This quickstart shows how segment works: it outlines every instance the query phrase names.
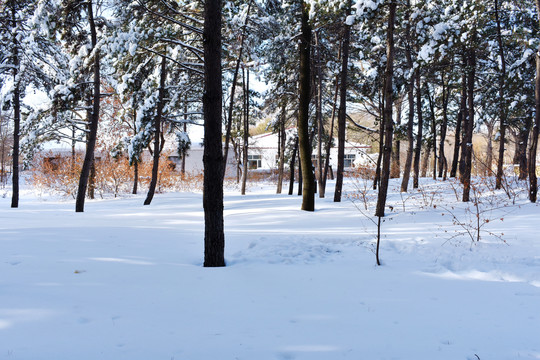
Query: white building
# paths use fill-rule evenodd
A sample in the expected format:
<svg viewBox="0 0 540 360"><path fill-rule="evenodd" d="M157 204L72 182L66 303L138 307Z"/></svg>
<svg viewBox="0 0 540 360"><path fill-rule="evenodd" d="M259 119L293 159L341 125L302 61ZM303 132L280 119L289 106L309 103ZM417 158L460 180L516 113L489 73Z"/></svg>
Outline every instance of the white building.
<svg viewBox="0 0 540 360"><path fill-rule="evenodd" d="M267 133L250 137L248 152L248 163L249 169L256 170L275 170L278 166L278 135L273 133ZM359 165L367 164L373 161L373 155L368 154L371 148L369 145L346 142L345 147L345 158L344 165L345 169L352 168ZM203 172L203 146L199 143L194 143L191 147L186 158L186 172ZM227 163L228 173L232 176L237 163L232 145L230 146L228 154L228 159ZM337 159L338 151L337 146L331 148L330 155L330 165L333 169L337 169ZM294 128L287 131L288 138L294 136ZM314 164L316 164L317 158L315 152L312 156ZM175 156L171 160L176 160L179 158ZM337 145L337 139L333 142ZM289 164L286 164L287 169Z"/></svg>
<svg viewBox="0 0 540 360"><path fill-rule="evenodd" d="M249 164L250 169L260 169L267 170L276 169L278 164L278 134L269 133L251 137L250 139L248 152ZM344 168L351 168L360 165L366 164L371 161L371 157L368 153L371 148L371 145L359 144L350 142L346 142L345 147L345 151ZM338 150L336 145L330 149L330 167L337 169ZM312 155L313 163L316 164L317 160L317 156L314 152ZM334 139L334 144L337 144L337 139Z"/></svg>

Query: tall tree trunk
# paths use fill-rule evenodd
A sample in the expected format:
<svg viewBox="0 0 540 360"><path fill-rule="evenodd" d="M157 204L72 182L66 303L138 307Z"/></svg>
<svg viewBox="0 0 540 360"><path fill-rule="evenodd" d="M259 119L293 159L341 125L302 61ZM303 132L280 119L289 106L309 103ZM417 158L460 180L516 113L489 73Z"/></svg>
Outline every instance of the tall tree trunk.
<svg viewBox="0 0 540 360"><path fill-rule="evenodd" d="M331 119L330 132L327 144L326 145L324 170L323 179L323 188L325 192L328 177L330 154L333 143L334 127L337 103L337 99L339 88L339 76L336 76L335 83L335 88L333 105ZM341 49L340 53L338 57L342 56L341 55Z"/></svg>
<svg viewBox="0 0 540 360"><path fill-rule="evenodd" d="M298 196L302 196L303 194L303 182L302 163L300 156L298 159L298 185L297 194Z"/></svg>
<svg viewBox="0 0 540 360"><path fill-rule="evenodd" d="M284 176L284 163L285 159L286 137L285 127L286 113L286 108L284 103L282 106L279 127L278 137L279 145L278 143L279 151L279 160L278 177L278 181L276 193L281 195L283 186Z"/></svg>
<svg viewBox="0 0 540 360"><path fill-rule="evenodd" d="M400 178L400 172L401 168L400 163L400 158L401 146L399 138L395 137L393 146L391 166L390 175L391 178ZM402 109L403 99L402 95L396 102L396 126L399 126L401 123Z"/></svg>
<svg viewBox="0 0 540 360"><path fill-rule="evenodd" d="M159 167L159 160L161 153L162 146L160 145L162 116L164 106L165 84L167 72L166 65L166 57L162 55L160 78L160 84L158 96L157 112L154 121L154 144L153 157L152 176L147 196L144 202L144 205L150 205L154 195L157 183Z"/></svg>
<svg viewBox="0 0 540 360"><path fill-rule="evenodd" d="M427 173L429 166L431 151L431 146L425 145L421 163L421 169L420 174L421 172L421 177L427 177Z"/></svg>
<svg viewBox="0 0 540 360"><path fill-rule="evenodd" d="M246 190L247 180L249 168L248 159L249 133L249 70L247 70L247 76L245 76L244 69L242 70L243 80L244 106L243 127L243 152L242 150L243 157L244 169L242 175L241 194L245 196Z"/></svg>
<svg viewBox="0 0 540 360"><path fill-rule="evenodd" d="M416 87L416 101L418 124L418 130L416 140L414 156L413 173L413 188L415 189L419 187L420 158L423 138L422 139L423 127L422 100L420 72L418 68L415 75Z"/></svg>
<svg viewBox="0 0 540 360"><path fill-rule="evenodd" d="M298 150L298 137L295 137L295 140L290 165L290 179L288 195L293 195L294 188L295 174L295 168L296 158Z"/></svg>
<svg viewBox="0 0 540 360"><path fill-rule="evenodd" d="M385 215L385 209L390 173L391 154L392 150L393 128L393 120L392 116L393 104L393 87L394 57L395 53L394 46L394 28L396 13L396 9L397 5L395 0L391 0L389 7L389 14L387 36L387 61L385 73L384 102L384 111L383 115L385 126L385 131L383 153L383 161L381 179L378 196L375 216L382 217Z"/></svg>
<svg viewBox="0 0 540 360"><path fill-rule="evenodd" d="M466 202L470 201L471 178L473 149L472 138L474 126L474 87L475 81L476 57L475 48L471 47L468 52L467 59L468 59L467 74L467 87L468 113L468 118L466 134L466 146L465 169L463 179L464 188L462 201ZM476 33L473 29L473 44L476 43Z"/></svg>
<svg viewBox="0 0 540 360"><path fill-rule="evenodd" d="M182 176L185 176L186 170L186 166L187 146L183 146L182 149L181 154L182 158L181 163L181 172ZM187 134L187 126L188 116L187 112L188 110L188 103L187 96L186 94L184 101L184 119L183 130L184 134Z"/></svg>
<svg viewBox="0 0 540 360"><path fill-rule="evenodd" d="M341 54L342 56L341 79L340 84L340 103L338 111L338 159L334 197L334 202L341 202L344 171L344 160L346 117L347 84L348 76L349 47L350 43L350 26L345 23L343 25L343 37ZM348 0L346 14L347 18L351 13L351 8L352 4L351 0Z"/></svg>
<svg viewBox="0 0 540 360"><path fill-rule="evenodd" d="M487 137L486 156L484 170L484 176L491 176L493 173L492 169L493 157L493 143L494 123L489 122L491 123L486 124L487 132Z"/></svg>
<svg viewBox="0 0 540 360"><path fill-rule="evenodd" d="M466 74L465 70L466 66L464 55L463 58L463 70L461 82L461 87L460 108L458 113L455 137L453 159L452 167L450 177L456 177L459 170L460 182L462 179L462 175L464 171L465 147L466 144L465 139L465 135L467 127L467 102L466 79Z"/></svg>
<svg viewBox="0 0 540 360"><path fill-rule="evenodd" d="M379 136L379 150L376 163L375 175L373 183L373 190L377 190L380 183L381 175L381 170L383 154L384 140L384 131L385 125L384 116L380 110Z"/></svg>
<svg viewBox="0 0 540 360"><path fill-rule="evenodd" d="M90 169L88 184L88 198L93 200L94 198L95 200L96 177L96 167L95 156L93 156Z"/></svg>
<svg viewBox="0 0 540 360"><path fill-rule="evenodd" d="M13 93L14 126L13 135L12 166L13 164L12 181L12 191L11 208L18 208L19 200L19 159L20 125L20 82L18 78L19 67L18 40L18 36L17 31L13 31L12 45L13 47L12 55L14 88ZM12 21L13 29L17 29L16 9L16 5L14 0L11 1L12 15Z"/></svg>
<svg viewBox="0 0 540 360"><path fill-rule="evenodd" d="M437 143L436 122L436 118L433 100L428 88L427 96L428 96L429 103L431 114L431 118L432 122L431 123L432 139L431 144L430 144L433 150L433 174L432 176L433 180L436 180L437 170Z"/></svg>
<svg viewBox="0 0 540 360"><path fill-rule="evenodd" d="M461 106L457 117L456 126L452 162L450 173L450 177L456 178L457 175L459 160L460 149L462 144L461 137L461 132L465 118L465 115L462 110ZM462 95L462 103L463 101L463 93Z"/></svg>
<svg viewBox="0 0 540 360"><path fill-rule="evenodd" d="M249 19L249 14L251 7L252 1L250 0L248 4L248 7L242 30L240 41L240 45L239 52L232 81L228 112L227 119L227 125L225 137L224 154L224 164L223 168L224 176L226 171L230 138L231 134L232 122L233 109L236 86L237 81L244 48L246 32L247 32L247 26Z"/></svg>
<svg viewBox="0 0 540 360"><path fill-rule="evenodd" d="M499 47L499 55L501 64L501 68L499 82L499 103L500 111L499 109L500 116L499 139L499 149L497 165L496 182L495 189L501 189L502 185L504 158L506 135L507 107L505 97L506 64L503 41L502 40L502 35L501 24L499 14L499 0L494 0L495 4L495 14L497 26L497 39Z"/></svg>
<svg viewBox="0 0 540 360"><path fill-rule="evenodd" d="M204 166L203 199L203 205L205 216L205 242L204 267L216 267L225 266L224 253L225 244L223 212L223 176L222 127L222 107L221 28L221 0L205 0L204 5L205 12L204 17L203 43L204 51L204 83L203 102L204 124L204 145L203 162Z"/></svg>
<svg viewBox="0 0 540 360"><path fill-rule="evenodd" d="M530 132L532 125L532 113L525 118L525 124L519 128L516 138L516 145L514 155L513 164L519 164L519 174L518 176L519 180L523 180L527 179L528 173L528 163L527 158L528 144Z"/></svg>
<svg viewBox="0 0 540 360"><path fill-rule="evenodd" d="M536 169L536 161L538 142L540 123L540 55L540 47L536 54L536 67L535 90L535 120L532 134L530 151L529 152L529 200L534 203L537 201L537 190L538 192ZM540 0L536 0L536 8L539 22L540 24Z"/></svg>
<svg viewBox="0 0 540 360"><path fill-rule="evenodd" d="M315 207L315 183L311 159L311 148L309 138L309 109L311 90L311 76L310 61L312 28L309 22L309 4L303 1L302 2L300 54L299 95L298 126L298 130L300 157L303 183L303 199L301 209L305 211L314 211Z"/></svg>
<svg viewBox="0 0 540 360"><path fill-rule="evenodd" d="M414 119L414 85L415 77L413 69L413 64L411 51L412 41L410 30L411 7L410 0L407 0L406 4L407 8L407 19L410 19L406 23L406 32L405 34L407 43L405 47L405 51L407 62L407 67L409 72L408 87L407 91L408 105L407 139L408 143L406 160L404 167L403 177L401 185L401 192L407 192L410 178L410 175L414 150L414 139L413 135Z"/></svg>
<svg viewBox="0 0 540 360"><path fill-rule="evenodd" d="M100 113L100 51L95 49L97 44L97 34L94 20L93 9L93 1L89 1L87 4L88 12L88 17L91 36L92 51L94 51L93 74L93 97L92 110L89 127L88 139L85 156L80 176L76 201L76 212L84 212L84 208L85 198L91 166L93 161L96 142L98 125Z"/></svg>
<svg viewBox="0 0 540 360"><path fill-rule="evenodd" d="M468 129L470 121L469 115L467 107L468 102L467 77L467 58L466 51L464 48L463 53L463 69L462 80L460 112L463 114L462 121L462 132L461 151L459 163L459 168L460 180L463 184L466 164L467 145L468 143L467 137L468 135Z"/></svg>
<svg viewBox="0 0 540 360"><path fill-rule="evenodd" d="M447 133L448 121L448 112L449 92L447 84L444 74L445 73L441 73L442 87L442 120L440 137L439 148L439 174L438 176L443 178L445 181L447 177L447 160L445 154L445 142Z"/></svg>
<svg viewBox="0 0 540 360"><path fill-rule="evenodd" d="M316 75L317 73L316 80L317 91L316 106L317 140L317 165L319 198L325 198L325 191L323 175L323 164L322 147L323 139L322 139L324 131L322 113L322 79L320 47L319 36L318 32L315 32L316 60Z"/></svg>
<svg viewBox="0 0 540 360"><path fill-rule="evenodd" d="M137 194L138 190L138 186L139 170L139 161L135 160L133 163L134 171L134 178L133 183L132 194Z"/></svg>

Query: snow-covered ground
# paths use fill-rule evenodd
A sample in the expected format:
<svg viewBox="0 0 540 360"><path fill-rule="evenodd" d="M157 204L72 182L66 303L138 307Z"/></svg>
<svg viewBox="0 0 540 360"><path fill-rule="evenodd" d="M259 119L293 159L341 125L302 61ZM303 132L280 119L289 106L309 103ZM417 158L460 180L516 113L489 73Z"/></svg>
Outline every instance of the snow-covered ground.
<svg viewBox="0 0 540 360"><path fill-rule="evenodd" d="M376 266L373 252L376 229L370 218L374 209L364 210L364 200L333 202L332 182L326 199L317 199L315 213L300 212L300 197L275 194L273 185L252 186L246 197L231 189L225 195L226 268L203 269L203 218L201 193L157 194L149 207L142 206L143 196L87 202L85 213L75 213L73 201L39 197L27 189L21 195L20 209L10 209L9 193L0 189L0 359L108 360L287 359L452 359L540 359L540 208L518 194L515 206L500 191L494 196L486 190L479 194L480 242L474 244L464 231L476 231L475 205L459 203L450 183L423 179L421 190L400 196L397 182L391 182L388 214L382 227L381 266ZM374 193L366 190L366 199L373 207ZM353 188L363 191L361 180Z"/></svg>

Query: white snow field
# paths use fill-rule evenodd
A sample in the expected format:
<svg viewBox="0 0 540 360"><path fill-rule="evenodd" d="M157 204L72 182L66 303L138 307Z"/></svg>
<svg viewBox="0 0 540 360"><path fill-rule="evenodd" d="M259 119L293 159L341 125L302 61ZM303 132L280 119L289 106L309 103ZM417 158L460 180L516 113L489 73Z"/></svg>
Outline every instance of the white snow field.
<svg viewBox="0 0 540 360"><path fill-rule="evenodd" d="M373 213L374 192L365 192L372 207L363 216L364 200L333 203L333 182L329 187L326 199L317 199L315 213L300 212L301 197L275 194L274 185L252 185L247 196L239 196L237 190L227 190L225 198L226 268L203 268L203 214L201 193L156 194L151 206L142 206L143 196L87 201L85 213L74 213L74 201L36 195L27 188L21 195L20 209L10 209L10 192L0 189L0 359L49 360L163 360L370 359L459 360L540 359L540 207L527 201L525 194L518 194L514 206L502 192L480 194L481 241L474 243L461 230L476 230L475 204L458 202L450 182L422 179L421 189L399 196L399 182L391 182L388 214L383 225L381 247L382 266L376 266L374 252L376 228L368 217Z"/></svg>

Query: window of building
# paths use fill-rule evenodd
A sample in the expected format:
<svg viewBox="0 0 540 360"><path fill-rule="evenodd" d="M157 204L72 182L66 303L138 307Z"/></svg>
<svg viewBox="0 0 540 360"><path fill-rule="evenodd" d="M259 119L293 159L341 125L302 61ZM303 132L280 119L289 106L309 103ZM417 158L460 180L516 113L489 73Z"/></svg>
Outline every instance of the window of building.
<svg viewBox="0 0 540 360"><path fill-rule="evenodd" d="M262 155L248 155L248 168L251 169L257 169L262 167Z"/></svg>
<svg viewBox="0 0 540 360"><path fill-rule="evenodd" d="M356 154L345 154L344 157L344 166L345 168L352 167L354 166L354 162L356 158Z"/></svg>

